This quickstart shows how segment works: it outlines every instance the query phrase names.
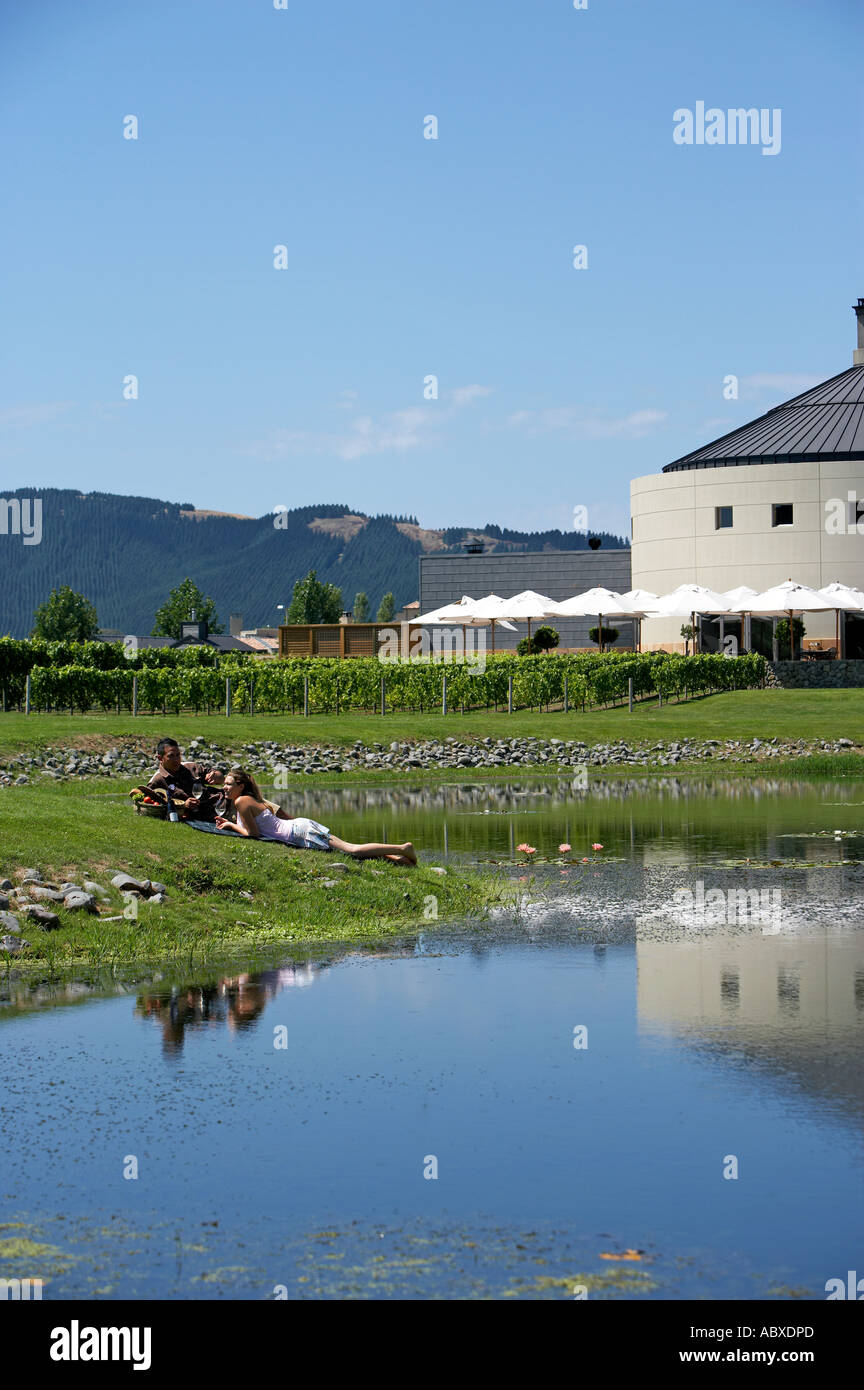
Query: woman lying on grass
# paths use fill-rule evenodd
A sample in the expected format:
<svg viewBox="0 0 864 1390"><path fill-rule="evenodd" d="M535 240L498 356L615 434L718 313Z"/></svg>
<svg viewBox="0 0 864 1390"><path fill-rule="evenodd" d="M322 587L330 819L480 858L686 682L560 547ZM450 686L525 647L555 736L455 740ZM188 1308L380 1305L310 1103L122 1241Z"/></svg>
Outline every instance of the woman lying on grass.
<svg viewBox="0 0 864 1390"><path fill-rule="evenodd" d="M288 818L283 811L264 800L254 778L241 767L234 767L226 776L222 790L229 802L233 803L237 816L236 824L222 817L215 818L218 829L235 831L238 835L269 841L277 841L293 847L326 851L335 850L357 858L385 858L402 865L417 865L417 856L412 843L394 844L369 843L355 844L344 841L329 832L328 828L306 817Z"/></svg>

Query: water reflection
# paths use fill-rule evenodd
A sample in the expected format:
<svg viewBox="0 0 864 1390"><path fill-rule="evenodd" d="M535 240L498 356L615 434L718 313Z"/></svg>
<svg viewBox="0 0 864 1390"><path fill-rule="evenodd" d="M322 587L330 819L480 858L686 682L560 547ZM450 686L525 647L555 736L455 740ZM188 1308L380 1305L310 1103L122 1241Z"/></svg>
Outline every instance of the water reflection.
<svg viewBox="0 0 864 1390"><path fill-rule="evenodd" d="M325 964L307 962L301 966L288 965L277 969L226 976L214 983L171 988L168 992L140 992L134 1010L137 1017L153 1021L160 1029L164 1053L171 1055L182 1051L187 1031L225 1026L233 1032L249 1029L255 1025L269 1002L284 990L310 986L319 971L326 968Z"/></svg>
<svg viewBox="0 0 864 1390"><path fill-rule="evenodd" d="M606 779L592 775L586 787L571 777L530 778L478 783L467 781L435 785L397 783L385 786L301 788L276 793L287 812L323 820L347 838L408 836L429 853L480 860L518 860L518 844L528 842L537 849L538 857L555 857L560 843L571 844L578 859L595 840L611 853L657 865L685 864L699 857L849 862L864 858L864 783L844 781L825 783L775 778L742 779L665 777Z"/></svg>
<svg viewBox="0 0 864 1390"><path fill-rule="evenodd" d="M681 941L639 940L636 947L639 1026L643 1032L675 1036L690 1046L708 1049L736 1065L746 1064L773 1073L807 1094L827 1100L864 1118L864 1073L859 1062L864 1025L864 931L842 933L827 930L818 936L771 937L722 931L700 936L683 947Z"/></svg>

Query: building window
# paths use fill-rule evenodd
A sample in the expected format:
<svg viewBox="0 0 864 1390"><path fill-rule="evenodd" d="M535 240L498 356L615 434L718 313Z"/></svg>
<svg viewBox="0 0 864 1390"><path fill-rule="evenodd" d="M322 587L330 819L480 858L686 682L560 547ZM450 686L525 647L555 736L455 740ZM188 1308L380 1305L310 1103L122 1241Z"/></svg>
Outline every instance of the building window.
<svg viewBox="0 0 864 1390"><path fill-rule="evenodd" d="M782 504L773 504L772 509L772 527L789 526L793 525L793 504L789 503Z"/></svg>
<svg viewBox="0 0 864 1390"><path fill-rule="evenodd" d="M715 508L715 529L721 529L732 528L733 524L733 508L730 506L719 506Z"/></svg>

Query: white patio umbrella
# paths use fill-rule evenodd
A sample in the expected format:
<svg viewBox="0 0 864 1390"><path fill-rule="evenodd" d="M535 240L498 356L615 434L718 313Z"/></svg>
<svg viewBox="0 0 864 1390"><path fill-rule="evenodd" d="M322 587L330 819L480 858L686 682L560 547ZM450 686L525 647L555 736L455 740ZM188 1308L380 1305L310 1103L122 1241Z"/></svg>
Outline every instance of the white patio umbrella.
<svg viewBox="0 0 864 1390"><path fill-rule="evenodd" d="M496 605L502 605L505 601L492 594L481 600L476 600L464 594L459 601L441 607L417 618L413 621L418 624L446 626L455 625L462 627L463 641L463 659L465 655L465 629L469 626L485 626L492 625L493 647L494 652L494 624L496 620L510 630L515 630L511 623L504 621L506 614L496 612Z"/></svg>
<svg viewBox="0 0 864 1390"><path fill-rule="evenodd" d="M596 615L598 619L599 650L603 652L603 617L623 616L635 619L637 615L633 608L624 603L620 595L603 587L595 587L555 605L555 614L564 617L583 617Z"/></svg>
<svg viewBox="0 0 864 1390"><path fill-rule="evenodd" d="M462 625L463 647L463 661L465 656L465 626L471 622L471 615L473 606L476 602L471 596L463 595L460 600L443 606L426 614L420 616L414 621L420 625Z"/></svg>
<svg viewBox="0 0 864 1390"><path fill-rule="evenodd" d="M834 581L828 585L821 588L818 592L824 597L829 600L835 608L835 638L837 655L838 659L841 654L840 627L839 617L840 611L849 612L864 612L864 592L854 587L843 584L838 581Z"/></svg>
<svg viewBox="0 0 864 1390"><path fill-rule="evenodd" d="M747 613L751 611L747 601L757 596L757 591L749 586L743 585L725 592L721 595L727 602L729 613Z"/></svg>
<svg viewBox="0 0 864 1390"><path fill-rule="evenodd" d="M834 581L818 590L819 594L831 601L831 606L843 611L864 611L864 591L837 581Z"/></svg>
<svg viewBox="0 0 864 1390"><path fill-rule="evenodd" d="M729 612L724 596L704 586L696 584L683 584L670 593L660 597L650 616L675 617L689 617L694 634L694 652L696 645L696 629L695 620L696 614L721 614Z"/></svg>
<svg viewBox="0 0 864 1390"><path fill-rule="evenodd" d="M788 615L790 622L790 651L794 652L794 646L792 622L794 613L829 611L835 606L833 602L825 597L817 590L788 579L782 583L755 596L751 601L751 612L767 616Z"/></svg>
<svg viewBox="0 0 864 1390"><path fill-rule="evenodd" d="M637 650L641 652L641 639L642 619L652 615L659 599L657 594L651 591L636 588L619 595L619 600L626 605L636 620L637 626Z"/></svg>
<svg viewBox="0 0 864 1390"><path fill-rule="evenodd" d="M516 630L513 623L509 621L510 615L508 601L495 594L491 593L484 598L477 601L473 606L473 610L477 624L491 624L491 644L493 654L495 650L495 626L496 622L508 630Z"/></svg>
<svg viewBox="0 0 864 1390"><path fill-rule="evenodd" d="M557 606L554 600L535 591L526 590L504 601L508 610L506 617L515 621L526 621L528 625L528 636L531 637L531 621L549 616L555 616L557 612Z"/></svg>
<svg viewBox="0 0 864 1390"><path fill-rule="evenodd" d="M742 646L746 632L749 632L744 622L751 617L751 611L750 600L756 597L757 591L746 585L741 585L736 588L723 592L722 596L727 602L729 613L741 617L742 621ZM723 626L721 620L721 640L723 633ZM748 649L751 640L748 636Z"/></svg>
<svg viewBox="0 0 864 1390"><path fill-rule="evenodd" d="M419 625L427 625L447 621L458 621L459 616L465 614L476 601L469 596L463 595L460 601L448 604L419 616L411 621Z"/></svg>
<svg viewBox="0 0 864 1390"><path fill-rule="evenodd" d="M619 595L621 602L631 602L644 609L646 614L652 610L659 600L658 595L652 591L636 588Z"/></svg>

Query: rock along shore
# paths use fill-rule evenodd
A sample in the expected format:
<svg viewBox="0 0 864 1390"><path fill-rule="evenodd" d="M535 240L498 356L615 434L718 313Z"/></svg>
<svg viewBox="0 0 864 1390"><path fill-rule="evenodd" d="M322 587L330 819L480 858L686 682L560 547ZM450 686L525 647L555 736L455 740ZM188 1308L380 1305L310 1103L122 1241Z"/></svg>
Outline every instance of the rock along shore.
<svg viewBox="0 0 864 1390"><path fill-rule="evenodd" d="M753 764L845 753L857 746L845 736L834 740L728 740L706 739L659 740L647 743L617 741L589 745L582 741L532 737L483 739L467 743L452 736L442 739L367 744L359 741L350 746L284 744L269 740L231 746L196 737L182 749L186 760L210 763L223 771L239 762L268 785L282 785L295 776L335 773L379 772L410 773L470 769L508 770L635 767L647 769L687 763ZM0 786L17 786L100 777L120 778L130 783L144 783L155 769L155 756L133 743L99 752L68 747L47 747L0 759Z"/></svg>

